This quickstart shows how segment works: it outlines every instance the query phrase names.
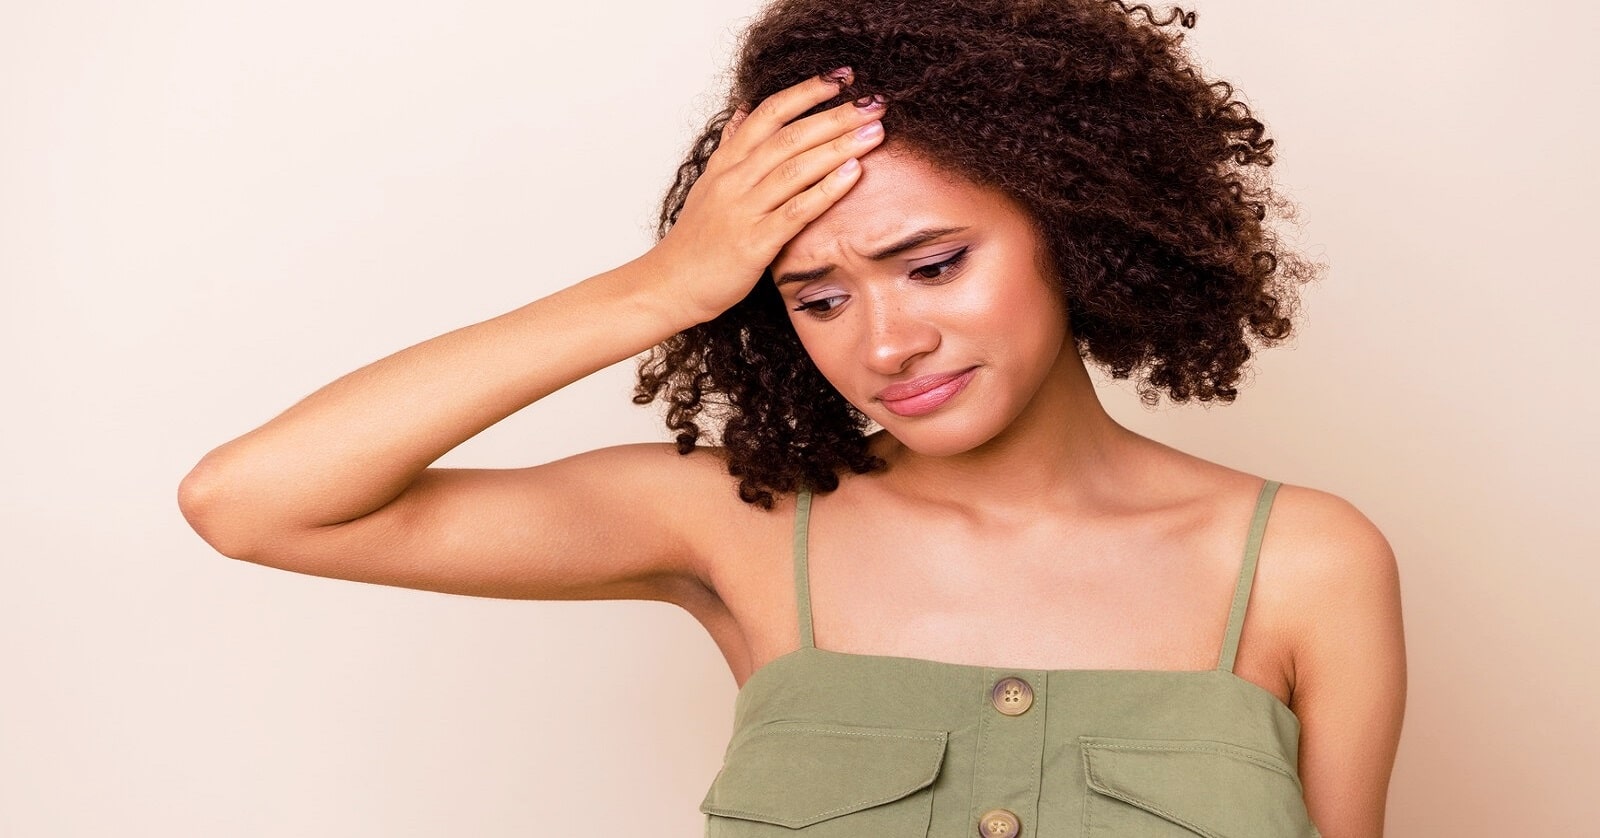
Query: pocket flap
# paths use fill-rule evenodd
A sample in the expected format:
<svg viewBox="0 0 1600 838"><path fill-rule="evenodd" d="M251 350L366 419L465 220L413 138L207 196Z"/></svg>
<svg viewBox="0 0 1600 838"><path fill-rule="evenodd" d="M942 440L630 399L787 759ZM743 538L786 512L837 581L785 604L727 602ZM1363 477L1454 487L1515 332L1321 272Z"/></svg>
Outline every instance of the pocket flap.
<svg viewBox="0 0 1600 838"><path fill-rule="evenodd" d="M1245 838L1262 835L1308 838L1316 835L1304 803L1303 789L1294 769L1275 755L1227 743L1205 740L1149 740L1082 737L1080 741L1088 787L1095 793L1118 800L1208 838Z"/></svg>
<svg viewBox="0 0 1600 838"><path fill-rule="evenodd" d="M704 813L798 828L896 800L931 785L941 768L948 735L946 731L857 726L801 721L772 722L757 729L731 750L699 809Z"/></svg>

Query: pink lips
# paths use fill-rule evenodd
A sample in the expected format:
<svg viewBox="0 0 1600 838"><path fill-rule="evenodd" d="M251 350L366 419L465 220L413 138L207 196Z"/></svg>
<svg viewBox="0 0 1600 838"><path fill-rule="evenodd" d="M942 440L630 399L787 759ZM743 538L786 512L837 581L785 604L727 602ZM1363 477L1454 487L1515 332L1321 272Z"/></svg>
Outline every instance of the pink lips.
<svg viewBox="0 0 1600 838"><path fill-rule="evenodd" d="M929 375L886 388L876 396L893 413L903 416L914 416L927 413L937 408L962 390L970 380L976 367L962 371Z"/></svg>

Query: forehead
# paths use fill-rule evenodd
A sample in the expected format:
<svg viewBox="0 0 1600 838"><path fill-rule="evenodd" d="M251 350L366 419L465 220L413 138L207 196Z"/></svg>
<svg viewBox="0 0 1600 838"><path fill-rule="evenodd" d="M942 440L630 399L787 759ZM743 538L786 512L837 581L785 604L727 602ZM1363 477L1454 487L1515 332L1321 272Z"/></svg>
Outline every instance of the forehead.
<svg viewBox="0 0 1600 838"><path fill-rule="evenodd" d="M996 192L978 186L893 145L883 144L861 157L862 173L848 192L785 244L775 259L772 267L807 266L829 262L840 252L868 252L910 231L927 227L970 226L995 218L993 212L1009 212L1005 199Z"/></svg>

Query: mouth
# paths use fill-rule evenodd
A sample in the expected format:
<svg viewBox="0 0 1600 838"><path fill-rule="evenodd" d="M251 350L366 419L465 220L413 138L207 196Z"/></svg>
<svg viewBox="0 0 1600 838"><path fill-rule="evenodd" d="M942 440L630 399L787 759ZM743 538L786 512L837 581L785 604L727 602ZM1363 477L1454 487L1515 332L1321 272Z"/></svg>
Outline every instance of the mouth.
<svg viewBox="0 0 1600 838"><path fill-rule="evenodd" d="M874 397L893 413L904 416L920 415L936 409L962 390L970 380L977 367L961 370L932 374L887 387Z"/></svg>

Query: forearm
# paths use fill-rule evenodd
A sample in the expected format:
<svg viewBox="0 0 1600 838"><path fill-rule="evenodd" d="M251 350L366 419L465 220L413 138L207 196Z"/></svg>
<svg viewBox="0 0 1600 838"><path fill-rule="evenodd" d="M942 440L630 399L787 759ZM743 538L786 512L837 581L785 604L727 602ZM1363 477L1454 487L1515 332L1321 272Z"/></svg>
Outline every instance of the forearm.
<svg viewBox="0 0 1600 838"><path fill-rule="evenodd" d="M600 369L638 354L699 320L678 309L650 261L642 257L495 318L446 333L383 358L331 382L260 427L209 452L184 481L179 498L185 515L208 542L240 545L351 520L378 509L402 493L418 474L449 450L520 409Z"/></svg>

